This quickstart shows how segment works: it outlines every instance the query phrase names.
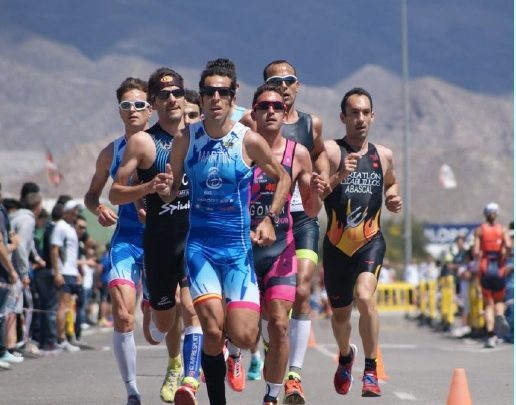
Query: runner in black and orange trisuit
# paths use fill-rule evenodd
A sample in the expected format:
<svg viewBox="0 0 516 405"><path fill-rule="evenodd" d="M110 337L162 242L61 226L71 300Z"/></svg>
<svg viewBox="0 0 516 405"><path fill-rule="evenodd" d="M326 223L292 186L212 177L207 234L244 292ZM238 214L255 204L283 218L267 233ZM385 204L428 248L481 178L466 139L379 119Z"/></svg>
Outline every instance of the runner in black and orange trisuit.
<svg viewBox="0 0 516 405"><path fill-rule="evenodd" d="M365 355L362 396L381 396L376 373L376 356L379 327L374 295L385 251L385 243L380 228L380 216L383 194L387 210L397 213L401 211L402 205L394 170L392 150L368 141L369 128L374 119L371 96L365 89L355 88L346 93L342 101L340 119L346 127L346 134L342 139L325 142L330 164L330 179L332 191L325 200L325 207L328 217L328 225L323 247L323 259L325 284L333 311L332 326L340 350L339 363L334 379L335 390L340 394L348 394L353 380L351 369L357 350L356 346L350 343L352 303L355 299L360 315L359 327Z"/></svg>

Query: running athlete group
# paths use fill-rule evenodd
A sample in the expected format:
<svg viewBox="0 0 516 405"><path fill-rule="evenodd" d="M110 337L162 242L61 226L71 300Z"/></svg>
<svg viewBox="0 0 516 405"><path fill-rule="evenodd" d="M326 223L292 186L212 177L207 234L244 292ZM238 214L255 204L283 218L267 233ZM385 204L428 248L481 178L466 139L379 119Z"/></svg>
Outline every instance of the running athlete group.
<svg viewBox="0 0 516 405"><path fill-rule="evenodd" d="M127 405L142 404L136 381L136 349L134 337L136 287L143 285L144 336L151 345L166 341L169 359L160 395L163 401L180 405L197 404L197 392L203 379L211 405L226 405L225 378L234 390L243 391L245 383L241 349L251 349L253 357L249 378L260 379L260 357L257 348L260 332L265 349L263 404L277 404L282 390L284 404L305 404L301 373L311 328L309 299L311 279L318 261L319 226L316 218L323 204L329 219L323 247L324 278L333 311L332 328L341 353L334 379L335 391L345 396L353 385L352 367L358 347L350 342L352 302L356 303L360 316L359 326L365 358L361 396L381 396L375 365L379 329L374 294L386 247L380 228L380 213L384 195L387 210L400 213L402 205L390 148L368 142L369 129L374 119L372 96L362 88L350 89L342 100L340 118L346 129L342 139L323 142L320 118L297 110L294 105L300 85L295 68L285 60L272 61L264 68L264 84L256 88L250 112L235 104L238 88L235 66L228 58L209 61L200 77L198 94L185 88L181 75L168 67L154 71L147 82L133 77L123 81L116 93L125 133L101 150L84 203L103 226L116 225L110 251L113 266L109 278L114 320L113 348L127 395ZM110 176L114 180L109 193L110 202L119 205L118 214L98 201ZM157 110L158 122L149 129L148 122L153 110ZM181 317L185 335L181 354Z"/></svg>

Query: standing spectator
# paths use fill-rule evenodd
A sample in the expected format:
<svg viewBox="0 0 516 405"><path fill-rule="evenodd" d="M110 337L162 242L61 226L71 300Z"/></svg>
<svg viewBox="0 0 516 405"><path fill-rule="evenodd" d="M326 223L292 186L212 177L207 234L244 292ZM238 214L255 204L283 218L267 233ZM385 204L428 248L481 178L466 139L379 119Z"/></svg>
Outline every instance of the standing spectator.
<svg viewBox="0 0 516 405"><path fill-rule="evenodd" d="M77 234L73 226L78 214L78 203L72 200L70 200L64 204L63 211L63 217L56 224L51 236L51 260L55 284L59 291L58 296L59 303L57 315L57 331L58 335L57 344L61 349L72 352L80 350L79 347L70 344L65 338L65 317L67 312L71 310L72 298L72 294L77 295L79 291L79 286L82 282L77 264L79 248Z"/></svg>
<svg viewBox="0 0 516 405"><path fill-rule="evenodd" d="M112 327L112 321L108 320L111 306L110 307L111 302L108 285L109 283L109 274L112 267L110 253L111 247L110 243L107 243L104 251L100 259L98 279L97 278L97 283L99 290L99 306L98 325L104 327Z"/></svg>
<svg viewBox="0 0 516 405"><path fill-rule="evenodd" d="M390 261L388 259L384 259L382 267L379 275L378 284L386 284L394 282L396 277L395 269L391 267Z"/></svg>
<svg viewBox="0 0 516 405"><path fill-rule="evenodd" d="M1 183L0 186L0 368L9 368L10 363L19 363L24 359L17 357L7 351L4 340L8 300L11 294L11 288L19 279L17 274L11 262L8 247L9 239L8 235L10 226L8 217L5 208L1 202Z"/></svg>

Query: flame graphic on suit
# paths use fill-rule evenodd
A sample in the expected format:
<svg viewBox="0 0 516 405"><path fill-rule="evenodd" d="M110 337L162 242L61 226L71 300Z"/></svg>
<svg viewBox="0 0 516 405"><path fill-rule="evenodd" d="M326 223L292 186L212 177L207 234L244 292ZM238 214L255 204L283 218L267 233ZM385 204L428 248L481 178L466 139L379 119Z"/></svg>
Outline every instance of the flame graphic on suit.
<svg viewBox="0 0 516 405"><path fill-rule="evenodd" d="M351 200L348 200L346 211L346 225L337 219L337 215L336 211L332 209L331 221L327 233L327 237L332 244L347 255L351 256L371 239L380 229L380 209L372 216L367 219L368 207L362 212L360 212L360 207L352 211L351 208Z"/></svg>

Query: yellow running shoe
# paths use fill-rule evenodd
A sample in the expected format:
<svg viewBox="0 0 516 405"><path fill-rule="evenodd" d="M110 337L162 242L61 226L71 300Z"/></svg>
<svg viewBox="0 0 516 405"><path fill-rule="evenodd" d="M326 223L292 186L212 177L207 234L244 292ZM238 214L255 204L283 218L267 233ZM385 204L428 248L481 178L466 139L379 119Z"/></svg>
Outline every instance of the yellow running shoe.
<svg viewBox="0 0 516 405"><path fill-rule="evenodd" d="M182 369L176 369L170 366L167 369L165 377L160 392L160 396L163 401L169 403L173 403L174 401L175 394L177 390L182 377Z"/></svg>

